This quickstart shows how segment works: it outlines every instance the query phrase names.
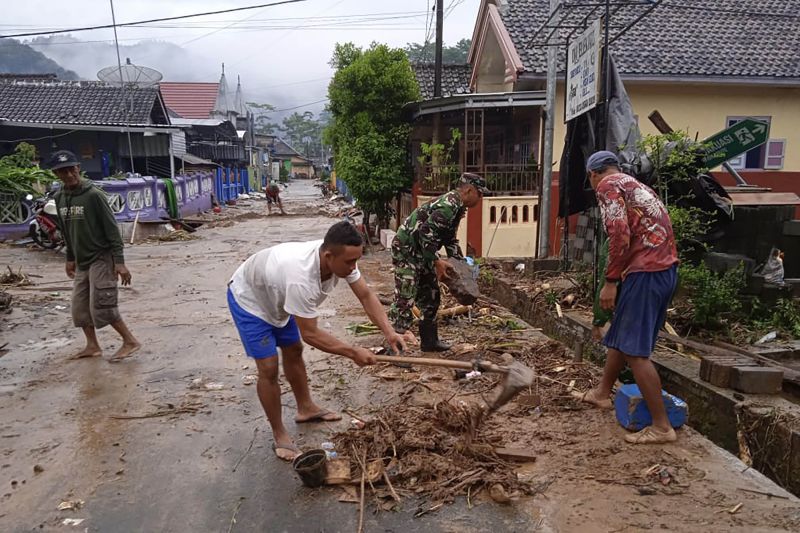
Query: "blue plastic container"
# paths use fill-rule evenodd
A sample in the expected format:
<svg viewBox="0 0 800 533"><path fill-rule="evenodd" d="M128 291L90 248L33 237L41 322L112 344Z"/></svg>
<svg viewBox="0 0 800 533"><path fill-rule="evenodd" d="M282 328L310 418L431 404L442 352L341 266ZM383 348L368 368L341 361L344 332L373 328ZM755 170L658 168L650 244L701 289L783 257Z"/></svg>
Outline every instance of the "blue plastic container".
<svg viewBox="0 0 800 533"><path fill-rule="evenodd" d="M624 384L617 391L614 403L617 419L624 428L634 431L638 431L652 424L652 417L637 385L633 384ZM673 428L678 428L687 422L688 414L688 406L685 401L662 390L662 395L668 418Z"/></svg>

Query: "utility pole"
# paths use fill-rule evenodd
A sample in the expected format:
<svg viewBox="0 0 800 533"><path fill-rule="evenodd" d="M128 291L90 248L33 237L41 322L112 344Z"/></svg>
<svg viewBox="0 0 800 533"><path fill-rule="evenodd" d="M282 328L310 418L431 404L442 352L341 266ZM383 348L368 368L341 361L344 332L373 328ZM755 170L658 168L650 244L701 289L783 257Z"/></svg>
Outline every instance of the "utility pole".
<svg viewBox="0 0 800 533"><path fill-rule="evenodd" d="M557 48L550 35L554 35L558 32L548 33L547 52L547 71L544 139L542 165L543 179L540 194L539 244L536 256L540 258L546 258L549 254L549 243L551 200L551 190L554 148L554 133L556 102L557 58ZM559 7L560 0L550 0L550 6L551 20L553 20L552 15Z"/></svg>
<svg viewBox="0 0 800 533"><path fill-rule="evenodd" d="M444 0L436 0L436 32L434 78L434 98L438 98L442 96L442 60L443 38L443 28Z"/></svg>

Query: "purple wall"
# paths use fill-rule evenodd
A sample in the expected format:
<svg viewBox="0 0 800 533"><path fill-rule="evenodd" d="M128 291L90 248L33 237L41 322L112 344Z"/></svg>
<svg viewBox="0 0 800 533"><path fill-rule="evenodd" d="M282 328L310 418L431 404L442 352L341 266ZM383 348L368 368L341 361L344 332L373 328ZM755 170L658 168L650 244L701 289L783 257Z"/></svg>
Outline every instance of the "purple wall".
<svg viewBox="0 0 800 533"><path fill-rule="evenodd" d="M150 176L127 178L123 180L100 180L94 182L105 191L109 198L109 203L118 222L133 222L139 212L139 221L155 221L168 217L166 209L165 186L163 180ZM211 197L214 185L214 173L195 173L185 176L176 176L174 182L178 206L182 216L192 216L204 211L210 210L212 206ZM23 238L28 234L30 218L21 224L0 224L0 240Z"/></svg>

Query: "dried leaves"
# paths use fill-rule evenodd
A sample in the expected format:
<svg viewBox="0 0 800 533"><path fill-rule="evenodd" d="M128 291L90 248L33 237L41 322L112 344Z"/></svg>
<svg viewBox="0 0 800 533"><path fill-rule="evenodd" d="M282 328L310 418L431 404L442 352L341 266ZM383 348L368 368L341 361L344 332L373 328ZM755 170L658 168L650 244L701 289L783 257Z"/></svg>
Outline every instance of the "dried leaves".
<svg viewBox="0 0 800 533"><path fill-rule="evenodd" d="M499 458L494 452L495 441L479 431L484 410L481 406L462 402L443 402L430 406L405 406L401 409L387 409L360 430L351 429L333 437L337 449L354 450L366 457L366 465L378 459L384 463L386 477L396 494L405 496L418 495L435 503L452 501L458 495L474 494L483 489L500 483L509 494L533 493L532 487L518 480L513 465ZM363 459L351 458L351 468L360 473Z"/></svg>

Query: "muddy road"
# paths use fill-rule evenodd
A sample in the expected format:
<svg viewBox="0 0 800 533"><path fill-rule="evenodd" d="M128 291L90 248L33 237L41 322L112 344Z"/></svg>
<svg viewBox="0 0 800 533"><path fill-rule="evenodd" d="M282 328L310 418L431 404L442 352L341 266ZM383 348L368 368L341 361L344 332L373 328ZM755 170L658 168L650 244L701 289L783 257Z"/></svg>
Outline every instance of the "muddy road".
<svg viewBox="0 0 800 533"><path fill-rule="evenodd" d="M103 359L67 361L66 357L82 348L81 333L70 325L69 282L63 272L63 255L11 246L0 249L0 264L24 269L38 285L12 291L15 299L12 314L3 316L2 340L10 350L0 361L0 481L0 531L71 529L61 523L66 518L86 519L75 530L103 531L228 531L235 511L234 531L306 532L356 530L356 505L339 503L335 492L303 489L287 464L277 460L270 449L271 436L253 385L244 384L256 366L245 356L227 309L225 294L227 278L252 252L280 242L321 238L333 219L316 216L272 217L240 219L234 225L200 229L197 241L127 245L126 262L133 274L133 286L119 290L122 316L145 347L131 359L114 365ZM313 392L321 403L335 409L364 407L370 387L381 387L348 362L305 347ZM410 519L417 509L409 504L407 512L368 517L369 530L421 531L484 530L499 526L522 529L528 516L499 508L478 518L460 513L457 507L417 520ZM349 290L342 286L325 304L321 320L327 330L343 336L347 325L367 319ZM335 430L347 428L348 417L342 423L305 426L290 425L301 448L317 447ZM284 196L289 213L316 211L307 206L320 198L309 182L295 182ZM107 359L120 343L108 327L98 333ZM58 511L60 502L85 501L78 511ZM285 419L294 416L294 399L285 393ZM198 378L218 391L192 385Z"/></svg>
<svg viewBox="0 0 800 533"><path fill-rule="evenodd" d="M284 196L289 217L243 217L235 223L200 228L196 241L127 245L125 259L133 275L133 285L120 291L122 316L145 347L132 358L114 365L101 358L68 361L67 356L83 348L81 334L70 325L69 282L63 272L63 255L20 247L0 246L0 267L23 268L36 285L11 290L15 300L11 314L1 316L0 342L9 351L0 358L0 531L204 532L209 531L330 532L357 530L357 505L338 502L338 489L304 489L287 464L276 459L270 449L271 436L250 378L256 367L245 356L227 310L224 285L231 274L252 252L280 242L321 238L333 219L318 215L319 194L310 182L294 182ZM400 512L366 513L366 531L639 531L644 529L683 531L785 531L800 526L797 502L769 482L717 448L691 430L681 430L678 443L659 449L642 450L625 445L611 415L573 406L562 412L511 420L516 444L533 447L541 457L525 474L548 480L541 494L504 507L487 500L457 502L415 519L420 503L406 499ZM378 403L394 401L404 384L380 379L342 359L305 347L312 390L321 405L365 413ZM669 496L642 494L624 480L658 461L686 464L686 489ZM347 336L346 326L367 320L350 291L342 284L322 308L321 324L336 335ZM290 427L300 447L313 448L350 424L347 415L342 422ZM365 257L360 266L371 286L389 295L392 282L385 251ZM107 358L117 349L119 341L110 327L98 333ZM284 394L285 419L294 416L294 397ZM372 347L381 339L348 337L353 341ZM779 499L740 491L741 487L778 495ZM58 510L61 503L83 502L78 509ZM266 204L253 202L253 208L266 213ZM83 520L77 525L64 525L64 519ZM739 503L745 504L735 513L725 512Z"/></svg>

